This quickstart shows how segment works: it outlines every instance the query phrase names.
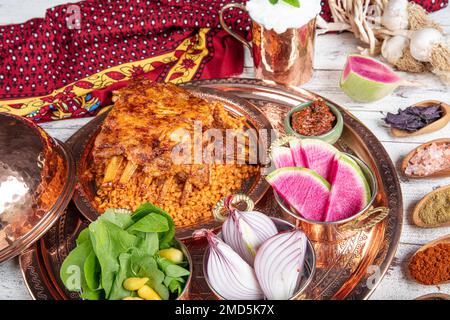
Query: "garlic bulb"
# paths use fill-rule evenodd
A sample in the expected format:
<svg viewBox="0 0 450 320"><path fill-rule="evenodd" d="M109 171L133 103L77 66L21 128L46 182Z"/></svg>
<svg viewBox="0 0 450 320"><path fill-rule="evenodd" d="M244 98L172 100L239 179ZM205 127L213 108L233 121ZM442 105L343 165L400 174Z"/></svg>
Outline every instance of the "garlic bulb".
<svg viewBox="0 0 450 320"><path fill-rule="evenodd" d="M409 39L405 37L401 36L395 36L384 40L381 50L382 55L390 64L395 65L403 57L404 51L409 45Z"/></svg>
<svg viewBox="0 0 450 320"><path fill-rule="evenodd" d="M443 41L445 45L447 48L448 49L450 50L450 35L446 35L444 41Z"/></svg>
<svg viewBox="0 0 450 320"><path fill-rule="evenodd" d="M432 50L436 44L443 42L444 39L441 33L437 30L433 28L423 28L425 29L418 30L413 33L411 37L410 48L411 55L417 60L425 62L429 62L431 59Z"/></svg>
<svg viewBox="0 0 450 320"><path fill-rule="evenodd" d="M390 0L384 10L383 14L381 18L381 23L388 29L392 31L401 30L407 29L409 24L408 5L408 0Z"/></svg>

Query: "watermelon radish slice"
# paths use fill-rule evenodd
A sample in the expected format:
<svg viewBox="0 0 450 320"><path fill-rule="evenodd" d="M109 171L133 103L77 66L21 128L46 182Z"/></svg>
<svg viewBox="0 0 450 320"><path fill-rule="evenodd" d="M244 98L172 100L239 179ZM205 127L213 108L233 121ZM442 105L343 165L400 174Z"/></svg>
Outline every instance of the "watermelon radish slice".
<svg viewBox="0 0 450 320"><path fill-rule="evenodd" d="M289 146L291 151L292 157L294 161L296 167L307 167L305 158L304 157L302 150L302 140L301 140L297 138L292 138L289 142Z"/></svg>
<svg viewBox="0 0 450 320"><path fill-rule="evenodd" d="M283 146L277 147L276 146L271 148L271 157L274 164L276 168L290 167L294 167L295 165L291 152L290 148L286 147L281 147Z"/></svg>
<svg viewBox="0 0 450 320"><path fill-rule="evenodd" d="M352 54L348 56L346 64L341 75L340 84L341 89L352 99L359 102L371 102L376 101L392 93L397 87L406 83L406 81L396 75L396 74L391 68L375 59L360 55Z"/></svg>
<svg viewBox="0 0 450 320"><path fill-rule="evenodd" d="M301 152L304 163L304 166L315 171L324 178L329 181L333 160L337 154L341 154L338 150L330 144L326 142L316 139L302 139L301 142Z"/></svg>
<svg viewBox="0 0 450 320"><path fill-rule="evenodd" d="M331 188L331 192L325 215L325 221L337 221L345 219L354 215L361 211L369 202L371 197L371 192L370 187L359 165L351 158L344 154L341 154L335 157L330 178Z"/></svg>
<svg viewBox="0 0 450 320"><path fill-rule="evenodd" d="M268 175L266 178L269 183L282 198L286 201L300 214L307 219L317 221L324 221L326 207L328 203L330 191L330 184L324 179L312 170L304 168L287 167L276 170Z"/></svg>

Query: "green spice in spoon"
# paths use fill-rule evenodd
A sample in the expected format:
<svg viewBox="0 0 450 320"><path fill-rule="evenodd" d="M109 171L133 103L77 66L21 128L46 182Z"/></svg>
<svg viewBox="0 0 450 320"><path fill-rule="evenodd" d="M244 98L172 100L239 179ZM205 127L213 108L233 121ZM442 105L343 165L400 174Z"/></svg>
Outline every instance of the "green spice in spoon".
<svg viewBox="0 0 450 320"><path fill-rule="evenodd" d="M417 205L414 211L413 216L413 220L415 224L421 227L436 227L441 226L450 225L450 186L446 186L438 189L430 193L421 200Z"/></svg>

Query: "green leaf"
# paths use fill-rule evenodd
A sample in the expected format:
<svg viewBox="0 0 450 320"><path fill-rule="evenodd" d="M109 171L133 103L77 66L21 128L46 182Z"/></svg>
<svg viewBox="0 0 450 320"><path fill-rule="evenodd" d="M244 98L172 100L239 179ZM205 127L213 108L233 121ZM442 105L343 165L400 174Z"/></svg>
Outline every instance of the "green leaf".
<svg viewBox="0 0 450 320"><path fill-rule="evenodd" d="M120 211L116 211L119 209L107 209L98 219L110 221L111 222L123 229L125 229L132 225L134 221L133 220L130 213L125 213Z"/></svg>
<svg viewBox="0 0 450 320"><path fill-rule="evenodd" d="M146 232L156 232L158 233L168 231L169 227L167 219L163 215L152 213L139 220L128 228L126 231L130 233L135 231Z"/></svg>
<svg viewBox="0 0 450 320"><path fill-rule="evenodd" d="M110 300L120 300L128 296L131 296L132 293L123 287L123 282L128 278L132 276L131 269L131 254L127 253L122 253L119 257L119 269L115 277L111 290L110 294L108 298Z"/></svg>
<svg viewBox="0 0 450 320"><path fill-rule="evenodd" d="M66 258L63 263L60 270L60 277L65 286L69 291L78 292L82 292L81 296L86 299L93 300L99 300L102 296L102 290L91 290L87 284L84 272L84 265L86 260L92 251L92 246L90 241L83 241L80 245L73 249Z"/></svg>
<svg viewBox="0 0 450 320"><path fill-rule="evenodd" d="M162 215L167 214L163 209L152 204L148 202L147 203L143 203L140 207L136 209L132 216L133 221L137 222L139 220L151 213L155 213L160 214Z"/></svg>
<svg viewBox="0 0 450 320"><path fill-rule="evenodd" d="M85 228L80 232L76 241L76 244L79 245L88 240L90 240L90 233L88 228Z"/></svg>
<svg viewBox="0 0 450 320"><path fill-rule="evenodd" d="M188 270L175 264L169 260L165 258L161 257L158 257L157 261L158 265L160 268L165 274L167 276L175 278L186 276L187 276L191 273Z"/></svg>
<svg viewBox="0 0 450 320"><path fill-rule="evenodd" d="M299 8L300 8L300 4L299 0L282 0L286 3L294 7Z"/></svg>
<svg viewBox="0 0 450 320"><path fill-rule="evenodd" d="M170 282L170 283L168 287L171 293L176 293L178 297L182 292L183 290L183 286L178 280L174 279Z"/></svg>
<svg viewBox="0 0 450 320"><path fill-rule="evenodd" d="M279 2L277 1L279 0L269 0L270 3L274 5Z"/></svg>
<svg viewBox="0 0 450 320"><path fill-rule="evenodd" d="M156 213L165 217L166 217L169 228L169 230L165 232L160 233L159 237L160 239L160 247L161 249L170 247L172 245L173 239L175 235L175 225L171 216L162 209L150 203L144 203L136 210L132 216L133 221L137 222L144 217L152 213Z"/></svg>
<svg viewBox="0 0 450 320"><path fill-rule="evenodd" d="M126 253L133 247L137 240L136 236L128 233L115 224L105 219L99 219L88 226L91 233L91 240L93 248L101 267L101 284L105 291L106 297L108 297L116 274L119 269L119 264L118 259L121 253Z"/></svg>
<svg viewBox="0 0 450 320"><path fill-rule="evenodd" d="M188 276L191 273L187 270L177 265L168 265L166 269L165 274L169 276L177 278L178 277Z"/></svg>
<svg viewBox="0 0 450 320"><path fill-rule="evenodd" d="M168 288L162 283L152 283L150 280L150 285L158 294L161 298L163 300L168 300L170 295Z"/></svg>
<svg viewBox="0 0 450 320"><path fill-rule="evenodd" d="M92 290L96 290L100 289L100 284L101 270L100 265L96 256L93 250L92 249L90 253L87 257L84 263L84 268L83 268L86 281L88 287Z"/></svg>
<svg viewBox="0 0 450 320"><path fill-rule="evenodd" d="M148 285L153 288L163 300L167 300L169 297L169 293L168 289L164 286L163 282L165 277L163 272L157 268L158 266L153 256L145 255L141 255L137 254L134 249L132 254L131 261L131 268L133 271L134 276L141 277L145 277L149 278Z"/></svg>
<svg viewBox="0 0 450 320"><path fill-rule="evenodd" d="M158 253L159 247L159 243L158 234L154 232L146 233L139 232L136 234L138 237L137 243L135 249L136 250L142 255L148 255L152 256L156 254L157 251Z"/></svg>

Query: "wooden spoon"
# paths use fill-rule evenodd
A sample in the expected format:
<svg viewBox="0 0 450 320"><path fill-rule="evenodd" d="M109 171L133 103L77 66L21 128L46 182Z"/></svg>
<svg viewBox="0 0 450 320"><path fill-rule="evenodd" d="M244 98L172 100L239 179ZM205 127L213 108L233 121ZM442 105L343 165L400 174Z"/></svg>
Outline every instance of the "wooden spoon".
<svg viewBox="0 0 450 320"><path fill-rule="evenodd" d="M441 109L443 112L441 118L435 121L416 131L412 132L395 128L391 128L391 134L396 137L402 137L415 136L419 135L433 132L439 130L444 127L449 123L450 119L450 105L446 104L446 103L435 100L428 100L415 104L412 106L421 107L428 107L434 105L440 105Z"/></svg>
<svg viewBox="0 0 450 320"><path fill-rule="evenodd" d="M443 293L430 293L432 294L427 294L419 297L414 300L450 300L450 295Z"/></svg>
<svg viewBox="0 0 450 320"><path fill-rule="evenodd" d="M409 264L410 264L414 257L416 255L420 252L437 245L440 244L450 244L450 235L447 235L440 238L434 240L426 244L417 250L411 258ZM439 285L446 284L450 283L450 280L442 283L439 283ZM415 278L410 275L410 278L414 279L416 282ZM408 267L408 271L409 273L409 269Z"/></svg>
<svg viewBox="0 0 450 320"><path fill-rule="evenodd" d="M441 177L446 177L450 176L450 168L444 169L440 171L435 172L431 174L422 176L419 175L409 174L406 173L406 169L408 165L409 161L415 154L419 148L423 148L432 144L433 143L439 144L442 143L450 143L450 138L444 138L440 139L436 139L425 143L421 145L414 149L404 157L402 164L402 170L404 175L408 177L415 178L420 178Z"/></svg>
<svg viewBox="0 0 450 320"><path fill-rule="evenodd" d="M412 215L412 219L414 224L420 227L427 228L450 226L450 221L447 222L434 225L425 224L421 219L419 215L419 213L421 209L430 198L437 193L447 189L450 189L450 185L449 185L437 189L427 194L423 199L418 202L413 211Z"/></svg>

